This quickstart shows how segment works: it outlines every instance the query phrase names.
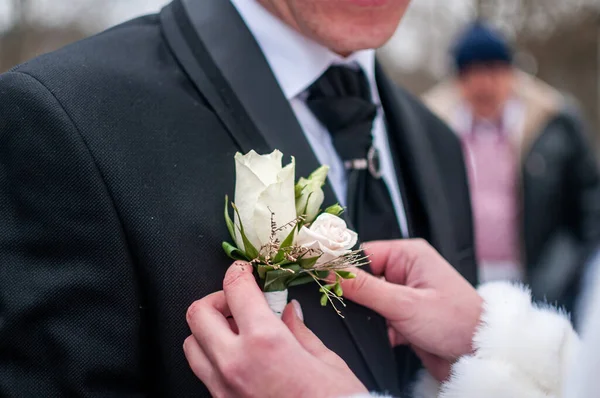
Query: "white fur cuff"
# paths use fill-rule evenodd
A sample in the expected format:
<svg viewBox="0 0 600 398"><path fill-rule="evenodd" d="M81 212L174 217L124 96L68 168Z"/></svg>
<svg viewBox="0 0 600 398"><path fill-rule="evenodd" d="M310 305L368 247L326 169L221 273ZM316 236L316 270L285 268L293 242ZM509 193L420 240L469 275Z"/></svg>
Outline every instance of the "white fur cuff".
<svg viewBox="0 0 600 398"><path fill-rule="evenodd" d="M578 338L565 314L550 308L539 308L532 305L530 292L526 288L506 283L491 283L480 287L479 292L484 301L484 309L480 326L474 338L475 355L464 357L453 366L451 379L441 387L440 398L510 397L517 398L558 397L567 367L578 343Z"/></svg>
<svg viewBox="0 0 600 398"><path fill-rule="evenodd" d="M440 391L441 384L430 375L427 371L423 370L419 374L417 381L413 387L411 397L414 398L437 398Z"/></svg>

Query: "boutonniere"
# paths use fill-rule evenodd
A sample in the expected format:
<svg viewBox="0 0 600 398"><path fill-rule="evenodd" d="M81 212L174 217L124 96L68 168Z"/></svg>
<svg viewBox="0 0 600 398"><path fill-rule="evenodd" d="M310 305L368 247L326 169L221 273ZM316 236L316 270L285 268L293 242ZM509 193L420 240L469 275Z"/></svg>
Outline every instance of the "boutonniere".
<svg viewBox="0 0 600 398"><path fill-rule="evenodd" d="M295 183L295 158L283 168L282 163L283 154L277 150L267 155L259 155L254 150L245 155L235 154L236 177L234 202L225 197L225 220L234 244L223 242L223 249L231 259L248 261L253 265L266 298L272 310L280 316L287 302L288 287L314 282L322 294L321 305L326 306L329 302L340 316L336 303L343 305L341 280L355 278L354 274L345 270L352 267L365 265L368 261L360 250L353 250L358 240L357 234L348 228L344 220L340 216L344 209L337 203L322 210L324 195L322 188L325 183L329 167L323 166L316 170L307 178L301 178Z"/></svg>

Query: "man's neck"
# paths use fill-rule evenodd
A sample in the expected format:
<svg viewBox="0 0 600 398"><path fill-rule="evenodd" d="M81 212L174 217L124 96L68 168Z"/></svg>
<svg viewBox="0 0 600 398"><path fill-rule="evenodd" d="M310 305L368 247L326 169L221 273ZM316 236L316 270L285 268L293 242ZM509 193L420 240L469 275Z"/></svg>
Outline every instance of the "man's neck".
<svg viewBox="0 0 600 398"><path fill-rule="evenodd" d="M277 18L295 30L302 34L297 22L294 18L292 13L288 5L284 2L276 0L256 0L258 4L259 4L269 12Z"/></svg>
<svg viewBox="0 0 600 398"><path fill-rule="evenodd" d="M322 45L317 38L308 35L302 31L289 6L285 1L277 0L256 0L259 5L260 5L270 13L297 32L305 36L309 39L317 42ZM331 51L344 58L349 57L353 52L340 52L330 48Z"/></svg>
<svg viewBox="0 0 600 398"><path fill-rule="evenodd" d="M357 51L347 58L343 58L319 43L302 34L271 12L258 1L252 0L230 0L236 8L260 47L287 99L294 98L305 90L330 66L334 64L348 64L357 63L365 72L373 88L372 94L374 102L379 102L379 97L376 89L374 72L375 62L375 55L374 50L367 50Z"/></svg>

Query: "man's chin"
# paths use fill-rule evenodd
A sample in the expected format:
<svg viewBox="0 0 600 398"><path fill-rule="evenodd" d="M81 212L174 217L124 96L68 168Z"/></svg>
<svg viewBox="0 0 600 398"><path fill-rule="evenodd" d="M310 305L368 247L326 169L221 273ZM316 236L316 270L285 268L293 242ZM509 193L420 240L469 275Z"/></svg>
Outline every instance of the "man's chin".
<svg viewBox="0 0 600 398"><path fill-rule="evenodd" d="M363 7L375 7L386 6L392 0L343 0L355 5Z"/></svg>
<svg viewBox="0 0 600 398"><path fill-rule="evenodd" d="M342 56L347 56L358 51L368 49L377 49L384 45L391 38L395 31L395 28L386 28L381 26L377 27L369 27L363 28L356 26L348 26L348 29L337 32L319 32L318 36L313 38L332 51Z"/></svg>
<svg viewBox="0 0 600 398"><path fill-rule="evenodd" d="M347 55L363 49L375 49L384 45L394 34L410 1L406 0L334 0L330 3L324 4L317 10L298 12L297 27L304 34L335 52L341 55Z"/></svg>

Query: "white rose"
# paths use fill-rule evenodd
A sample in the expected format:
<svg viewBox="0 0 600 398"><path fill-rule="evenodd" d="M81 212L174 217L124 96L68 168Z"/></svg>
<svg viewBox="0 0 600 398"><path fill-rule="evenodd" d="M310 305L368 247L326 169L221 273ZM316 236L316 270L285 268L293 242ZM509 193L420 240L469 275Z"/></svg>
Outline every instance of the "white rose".
<svg viewBox="0 0 600 398"><path fill-rule="evenodd" d="M282 153L276 150L270 154L266 155L259 155L254 150L245 155L239 153L235 154L236 175L235 198L234 202L239 212L239 217L235 217L235 235L237 247L246 250L237 228L241 220L245 234L252 245L258 250L270 240L271 234L271 213L278 229L296 219L294 179L295 181L295 162L293 156L291 163L282 168ZM291 225L277 232L276 236L281 242L285 239L291 230Z"/></svg>
<svg viewBox="0 0 600 398"><path fill-rule="evenodd" d="M316 266L322 265L350 252L357 242L358 237L356 232L348 229L344 220L332 214L323 213L313 222L310 228L302 227L298 235L296 242L300 246L322 252L321 256L317 261Z"/></svg>

